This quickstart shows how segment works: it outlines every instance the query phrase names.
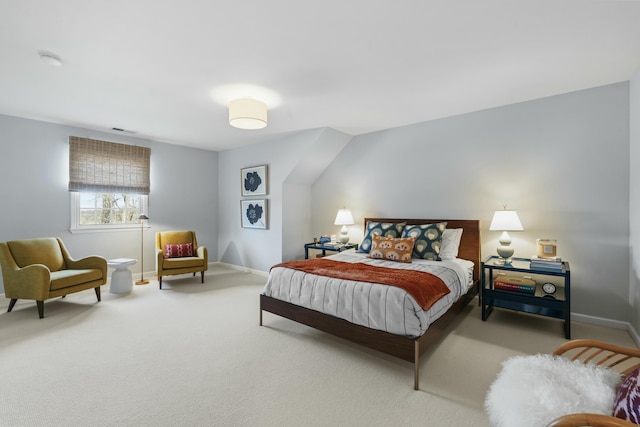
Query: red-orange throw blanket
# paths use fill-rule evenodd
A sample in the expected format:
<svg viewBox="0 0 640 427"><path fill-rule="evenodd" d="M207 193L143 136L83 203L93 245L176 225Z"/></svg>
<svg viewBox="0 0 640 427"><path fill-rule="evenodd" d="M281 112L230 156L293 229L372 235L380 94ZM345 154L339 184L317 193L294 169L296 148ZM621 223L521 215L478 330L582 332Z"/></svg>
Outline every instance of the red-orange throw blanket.
<svg viewBox="0 0 640 427"><path fill-rule="evenodd" d="M383 284L399 287L408 292L425 311L441 298L451 292L442 279L430 273L412 270L386 268L360 263L348 263L320 258L314 259L291 261L275 265L271 268L284 267L297 270L316 275L340 279Z"/></svg>

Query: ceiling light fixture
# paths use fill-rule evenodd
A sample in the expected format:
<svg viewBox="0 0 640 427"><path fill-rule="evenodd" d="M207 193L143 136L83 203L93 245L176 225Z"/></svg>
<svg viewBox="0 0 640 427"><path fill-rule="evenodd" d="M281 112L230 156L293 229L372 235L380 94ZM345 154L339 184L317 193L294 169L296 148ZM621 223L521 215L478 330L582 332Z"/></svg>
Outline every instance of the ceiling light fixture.
<svg viewBox="0 0 640 427"><path fill-rule="evenodd" d="M47 64L49 65L58 67L62 65L62 61L60 57L50 52L43 51L39 51L38 53L41 60Z"/></svg>
<svg viewBox="0 0 640 427"><path fill-rule="evenodd" d="M229 124L234 127L242 129L248 129L250 130L261 129L267 126L267 107L265 103L256 99L250 98L239 98L229 102Z"/></svg>

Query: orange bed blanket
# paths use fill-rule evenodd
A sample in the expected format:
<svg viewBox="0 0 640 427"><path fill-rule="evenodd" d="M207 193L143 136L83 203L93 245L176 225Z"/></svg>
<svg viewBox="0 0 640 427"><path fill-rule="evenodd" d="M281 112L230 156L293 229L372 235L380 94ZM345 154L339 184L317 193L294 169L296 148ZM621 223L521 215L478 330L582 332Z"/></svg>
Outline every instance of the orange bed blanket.
<svg viewBox="0 0 640 427"><path fill-rule="evenodd" d="M433 274L419 271L380 267L362 263L348 263L320 258L284 262L273 266L272 268L283 267L297 270L312 274L339 279L384 284L399 287L408 292L424 310L428 309L436 302L450 292L443 280Z"/></svg>

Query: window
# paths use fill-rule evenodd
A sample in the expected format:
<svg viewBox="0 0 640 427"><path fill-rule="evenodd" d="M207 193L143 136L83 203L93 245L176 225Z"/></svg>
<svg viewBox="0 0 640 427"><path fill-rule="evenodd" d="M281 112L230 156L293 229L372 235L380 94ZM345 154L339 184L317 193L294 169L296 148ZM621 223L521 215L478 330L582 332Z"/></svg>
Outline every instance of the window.
<svg viewBox="0 0 640 427"><path fill-rule="evenodd" d="M139 214L148 212L148 199L147 195L114 193L102 193L72 192L71 197L72 231L95 231L101 229L107 230L133 228L140 228Z"/></svg>
<svg viewBox="0 0 640 427"><path fill-rule="evenodd" d="M150 191L150 149L148 148L76 137L70 137L69 172L69 189L71 196L71 232L136 228L140 226L138 215L148 213L148 195Z"/></svg>

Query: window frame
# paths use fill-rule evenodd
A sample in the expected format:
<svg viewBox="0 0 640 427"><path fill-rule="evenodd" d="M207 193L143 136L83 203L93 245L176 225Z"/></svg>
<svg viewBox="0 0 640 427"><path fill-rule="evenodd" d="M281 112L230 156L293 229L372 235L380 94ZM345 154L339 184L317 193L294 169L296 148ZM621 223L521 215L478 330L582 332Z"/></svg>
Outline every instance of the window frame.
<svg viewBox="0 0 640 427"><path fill-rule="evenodd" d="M84 225L80 224L80 192L70 192L70 218L71 222L69 231L72 233L86 233L99 232L122 231L140 230L141 226L140 222L125 224L96 224ZM138 194L140 197L140 203L141 213L148 215L148 195ZM96 194L103 194L108 192L90 192ZM148 221L147 221L143 228L149 228ZM107 194L113 194L111 191ZM134 193L126 193L130 195Z"/></svg>

